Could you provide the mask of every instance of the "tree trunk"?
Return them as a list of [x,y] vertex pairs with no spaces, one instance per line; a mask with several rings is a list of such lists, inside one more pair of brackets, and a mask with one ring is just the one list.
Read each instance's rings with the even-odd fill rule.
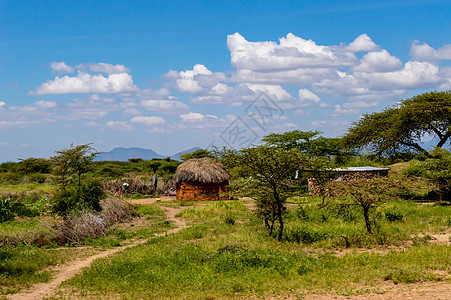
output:
[[277,208],[277,212],[276,212],[278,223],[279,221],[278,240],[281,241],[282,239],[284,225],[283,222],[283,215],[282,217],[283,211],[283,206],[281,202],[280,203],[280,198],[277,192],[277,189],[275,185],[273,185],[273,189],[274,199],[276,202]]
[[371,207],[368,207],[364,206],[363,209],[364,216],[365,220],[366,228],[367,228],[367,232],[370,234],[372,234],[371,228],[371,224],[369,218],[369,208]]

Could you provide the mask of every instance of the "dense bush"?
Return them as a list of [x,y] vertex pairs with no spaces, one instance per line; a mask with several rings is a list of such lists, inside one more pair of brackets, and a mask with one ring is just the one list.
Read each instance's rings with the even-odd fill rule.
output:
[[78,186],[74,185],[69,185],[66,189],[62,189],[53,197],[52,206],[52,211],[60,215],[67,215],[70,211],[74,210],[89,209],[96,211],[101,211],[100,200],[106,197],[102,184],[98,180],[94,180],[86,183],[79,188]]
[[40,214],[36,209],[27,207],[23,201],[25,199],[21,199],[20,196],[14,194],[8,195],[0,196],[0,223],[3,222],[13,220],[15,216],[22,217],[34,217]]
[[14,219],[14,215],[12,211],[12,206],[11,202],[9,198],[0,198],[0,223]]

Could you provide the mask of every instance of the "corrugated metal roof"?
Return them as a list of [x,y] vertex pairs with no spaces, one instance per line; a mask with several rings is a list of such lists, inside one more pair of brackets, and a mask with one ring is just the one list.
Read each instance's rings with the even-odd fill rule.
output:
[[333,169],[333,171],[337,171],[346,172],[346,171],[353,172],[374,171],[380,171],[389,170],[389,168],[382,168],[366,166],[367,167],[346,167]]

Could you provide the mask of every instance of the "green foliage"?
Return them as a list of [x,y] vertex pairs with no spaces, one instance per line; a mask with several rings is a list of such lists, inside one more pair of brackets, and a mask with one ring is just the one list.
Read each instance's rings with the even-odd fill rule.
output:
[[223,164],[229,167],[234,167],[239,169],[239,173],[243,176],[252,178],[246,182],[251,187],[243,191],[249,195],[257,198],[257,211],[264,221],[270,235],[272,235],[275,223],[278,222],[278,239],[281,240],[283,232],[283,215],[286,208],[284,204],[289,195],[289,179],[300,167],[307,165],[307,157],[296,148],[289,149],[276,147],[262,146],[251,148],[243,149],[238,152],[227,150],[221,155]]
[[53,198],[52,203],[52,211],[60,215],[66,215],[74,210],[91,209],[95,211],[101,211],[100,200],[104,199],[106,195],[103,190],[101,182],[93,180],[86,183],[79,188],[78,186],[72,185],[60,190]]
[[30,208],[26,206],[22,199],[15,195],[11,195],[9,196],[0,196],[0,223],[7,221],[13,220],[15,216],[22,217],[34,217],[39,215],[39,211],[36,209]]
[[174,174],[177,168],[177,167],[182,163],[174,160],[166,161],[168,160],[162,160],[162,161],[157,170],[156,173],[158,176],[162,176],[170,174]]
[[366,227],[368,233],[372,234],[372,228],[370,218],[370,209],[374,206],[379,205],[382,201],[387,200],[390,189],[396,188],[399,184],[398,182],[385,177],[373,178],[369,179],[363,178],[358,178],[342,181],[330,181],[328,184],[328,189],[330,189],[334,195],[339,197],[346,196],[350,197],[355,204],[361,206]]
[[414,163],[409,168],[404,171],[407,176],[413,176],[422,177],[430,179],[433,183],[437,185],[439,191],[440,199],[444,201],[446,200],[451,202],[451,153],[447,150],[438,148],[430,153],[433,158],[429,158],[421,162]]
[[6,198],[1,197],[0,200],[0,223],[14,219],[14,215],[12,211],[12,204],[9,198],[4,197]]
[[182,161],[186,161],[190,159],[197,158],[209,157],[214,158],[213,152],[205,149],[199,149],[195,151],[190,153],[181,154]]
[[26,159],[19,159],[20,161],[17,165],[16,170],[19,172],[27,174],[35,173],[39,173],[48,174],[51,172],[52,168],[52,164],[50,160],[43,158],[28,158]]
[[76,175],[78,178],[78,188],[81,189],[81,179],[82,175],[88,172],[92,169],[92,164],[94,157],[100,153],[95,151],[95,149],[90,146],[90,144],[75,146],[71,144],[70,148],[57,151],[55,156],[51,157],[51,161],[55,164],[54,171],[59,178],[58,182],[63,189],[72,182],[71,177],[72,175]]
[[262,139],[267,145],[290,149],[297,148],[300,152],[305,153],[313,157],[320,157],[322,156],[335,157],[337,163],[342,163],[355,154],[353,152],[345,151],[340,147],[339,138],[328,138],[321,136],[321,131],[306,131],[295,130],[282,133],[272,133],[266,136]]
[[388,221],[393,222],[398,221],[402,221],[404,217],[402,212],[399,212],[401,211],[390,209],[392,210],[385,210],[385,217]]
[[387,108],[383,111],[378,113],[364,114],[360,120],[354,123],[343,138],[343,144],[350,148],[361,148],[365,147],[378,154],[390,155],[400,151],[412,150],[430,157],[430,154],[420,145],[424,136],[434,136],[438,141],[436,147],[442,147],[448,142],[451,135],[451,91],[444,92],[434,92],[426,93],[404,100],[400,104]]
[[[65,261],[69,261],[85,254],[84,250],[72,248],[73,249],[53,249],[50,251],[45,247],[29,246],[31,245],[7,246],[3,245],[0,249],[0,294],[10,294],[18,292],[22,288],[29,288],[34,284],[40,282],[47,282],[52,278],[51,273],[48,269],[49,266],[54,266]],[[54,247],[54,244],[48,247]]]
[[[60,191],[54,196],[52,208],[53,212],[63,215],[67,215],[71,210],[92,209],[96,211],[100,211],[100,200],[106,196],[103,190],[102,185],[99,181],[95,180],[82,184],[82,176],[92,170],[92,164],[93,160],[98,153],[88,144],[76,146],[71,145],[70,148],[56,151],[57,155],[50,158],[55,165],[54,171],[58,178],[58,182],[60,186]],[[76,186],[73,183],[72,176],[77,176]]]

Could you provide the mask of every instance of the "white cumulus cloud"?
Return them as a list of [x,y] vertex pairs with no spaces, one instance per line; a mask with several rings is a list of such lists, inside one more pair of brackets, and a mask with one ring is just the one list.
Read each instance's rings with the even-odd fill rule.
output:
[[403,67],[401,60],[396,57],[389,54],[386,50],[375,52],[370,52],[366,54],[362,57],[360,65],[353,67],[352,70],[356,72],[388,72],[401,70]]
[[[109,121],[105,123],[105,126],[114,130],[119,131],[133,131],[135,128],[126,121]],[[88,126],[93,126],[90,124],[88,124]]]
[[109,74],[122,73],[129,73],[130,71],[131,70],[123,65],[118,64],[116,65],[101,62],[99,63],[83,63],[76,66],[77,69],[86,70],[88,70],[94,72],[101,72]]
[[445,60],[451,60],[451,44],[444,45],[437,50],[433,48],[429,45],[425,43],[422,44],[418,41],[414,41],[411,48],[410,53],[412,57],[416,60],[424,61]]
[[51,67],[52,71],[58,74],[72,73],[75,69],[73,68],[75,67],[69,66],[64,62],[53,62],[50,65],[50,69]]
[[354,41],[350,43],[347,47],[348,50],[354,52],[364,52],[377,51],[380,47],[374,43],[370,37],[366,34],[361,34],[361,35],[357,37]]
[[236,33],[227,37],[227,43],[231,56],[231,61],[234,66],[240,69],[246,69],[264,71],[285,70],[309,67],[333,67],[354,65],[358,59],[352,52],[343,47],[334,47],[317,45],[313,40],[305,40],[290,33],[285,37],[279,39],[279,44],[271,41],[259,42],[250,42],[238,33]]
[[141,101],[141,106],[147,109],[147,110],[159,112],[165,114],[179,114],[184,112],[189,111],[189,106],[184,103],[180,101],[174,100],[145,100]]
[[35,91],[31,91],[30,94],[42,95],[51,94],[83,93],[120,93],[137,91],[138,89],[134,84],[130,74],[124,73],[111,74],[106,77],[99,74],[95,75],[79,71],[76,77],[71,77],[67,76],[61,77],[57,76],[54,80],[50,80],[38,87]]
[[190,112],[186,114],[182,114],[179,116],[183,121],[200,120],[207,118],[214,119],[218,119],[218,117],[214,115],[204,115],[200,113],[196,113]]
[[154,116],[137,116],[130,119],[131,123],[137,124],[145,126],[158,126],[163,125],[167,122],[162,117]]

